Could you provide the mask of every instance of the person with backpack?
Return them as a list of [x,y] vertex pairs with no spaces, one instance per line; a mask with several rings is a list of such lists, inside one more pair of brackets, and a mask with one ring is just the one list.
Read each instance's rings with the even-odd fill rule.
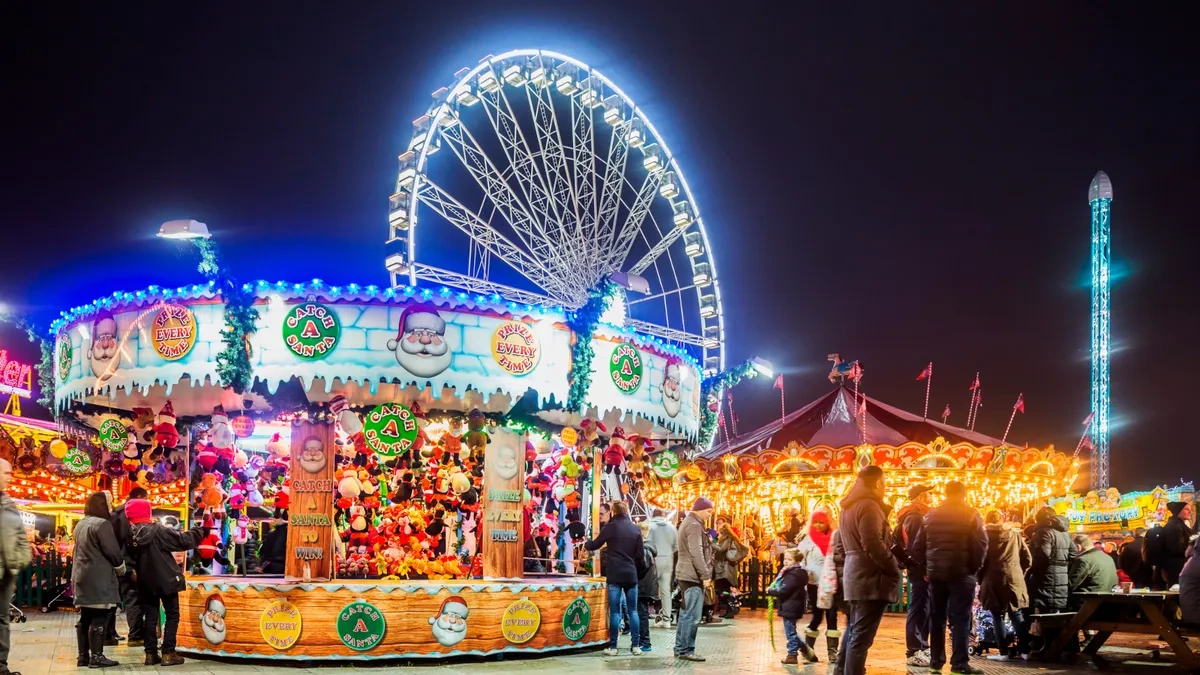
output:
[[910,593],[906,616],[905,636],[906,648],[906,665],[927,668],[930,658],[929,643],[930,627],[929,586],[924,577],[924,570],[912,560],[913,548],[925,517],[929,513],[933,489],[924,485],[914,485],[908,491],[908,503],[901,508],[897,515],[897,524],[893,532],[893,545],[902,548],[907,558],[904,562],[910,584]]
[[767,593],[775,598],[776,612],[783,621],[788,655],[780,662],[785,665],[799,665],[799,656],[802,652],[806,661],[810,663],[818,661],[816,655],[809,642],[800,640],[797,627],[798,621],[804,616],[808,595],[809,572],[803,564],[803,554],[797,549],[788,549],[783,556],[784,565],[773,582],[768,586]]

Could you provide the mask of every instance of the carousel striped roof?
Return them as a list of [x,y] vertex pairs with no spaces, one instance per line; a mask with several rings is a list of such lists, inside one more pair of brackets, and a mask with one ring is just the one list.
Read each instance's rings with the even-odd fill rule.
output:
[[[855,414],[856,404],[854,390],[843,385],[803,407],[754,431],[716,445],[699,456],[704,459],[711,459],[730,454],[736,455],[753,454],[766,449],[780,450],[794,442],[806,447],[821,445],[837,448],[858,446],[863,443],[897,446],[907,442],[930,443],[940,436],[952,444],[964,442],[980,446],[1001,446],[1001,439],[967,429],[945,424],[910,413],[861,394],[858,401],[866,400],[865,439]],[[1009,447],[1018,447],[1015,443],[1008,442]]]

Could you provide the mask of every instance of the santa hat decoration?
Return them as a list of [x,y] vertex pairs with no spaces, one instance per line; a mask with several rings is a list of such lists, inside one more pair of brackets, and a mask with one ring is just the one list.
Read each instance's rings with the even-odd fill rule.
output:
[[211,612],[222,618],[226,617],[226,608],[222,598],[219,594],[214,593],[206,599],[205,609],[206,613]]
[[171,401],[168,399],[160,410],[157,418],[157,422],[154,428],[155,440],[157,444],[165,448],[170,449],[174,448],[177,444],[179,440],[179,435],[175,427],[177,419]]
[[210,514],[205,514],[204,518],[202,522],[202,527],[206,529],[212,529],[214,526],[214,520]]
[[433,305],[421,303],[409,306],[402,313],[399,321],[397,337],[393,340],[389,340],[387,346],[389,350],[396,350],[405,333],[415,330],[425,330],[433,332],[439,335],[445,335],[446,322],[440,315],[437,308]]
[[158,423],[167,423],[173,425],[176,423],[177,419],[174,411],[172,402],[168,398],[158,413]]
[[439,609],[439,615],[443,615],[449,613],[464,619],[468,619],[469,609],[464,599],[459,596],[450,596],[444,600]]
[[219,404],[213,408],[211,420],[214,424],[219,421],[228,422],[229,418],[222,405]]
[[616,427],[613,432],[611,437],[614,441],[619,439],[621,440],[625,440],[626,436],[624,431],[622,427]]

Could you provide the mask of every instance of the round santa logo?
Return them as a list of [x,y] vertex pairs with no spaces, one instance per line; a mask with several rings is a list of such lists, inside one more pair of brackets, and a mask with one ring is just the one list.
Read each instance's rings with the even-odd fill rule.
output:
[[665,411],[669,417],[674,418],[680,413],[682,405],[681,368],[679,360],[669,360],[664,371],[663,381],[661,387],[663,404]]
[[93,321],[91,331],[91,346],[87,352],[87,356],[90,362],[92,374],[101,382],[108,380],[120,364],[120,354],[118,340],[118,331],[115,319],[111,313],[106,310],[98,314]]
[[72,364],[73,356],[73,348],[70,339],[70,335],[59,335],[59,341],[57,351],[56,362],[57,366],[56,371],[60,382],[66,380],[69,376]]
[[275,600],[264,610],[260,618],[260,633],[267,644],[278,650],[286,650],[295,644],[301,633],[302,622],[299,609],[286,600]]
[[456,645],[465,638],[469,609],[464,599],[458,596],[451,596],[442,601],[438,616],[428,619],[434,638],[440,645],[450,647]]
[[591,614],[590,607],[583,597],[576,597],[565,609],[562,626],[564,634],[569,641],[578,641],[584,637],[590,625]]
[[416,441],[418,434],[417,420],[411,409],[401,403],[387,403],[375,407],[366,415],[363,425],[363,437],[368,447],[382,458],[389,459],[409,451]]
[[405,370],[418,377],[433,377],[445,371],[451,365],[452,355],[446,337],[446,322],[433,305],[420,304],[407,307],[400,316],[397,339],[389,340],[387,344],[388,349],[394,351],[397,361]]
[[125,426],[120,420],[114,419],[108,419],[101,424],[97,431],[102,446],[107,450],[113,453],[118,453],[123,451],[128,441],[128,433]]
[[382,640],[386,631],[386,620],[383,614],[374,606],[364,601],[358,600],[347,605],[339,612],[337,620],[337,629],[338,635],[344,645],[351,649],[358,651],[367,651],[377,646]]
[[673,478],[678,471],[680,462],[677,453],[671,450],[665,450],[654,457],[651,461],[651,468],[658,477],[665,479]]
[[526,324],[514,321],[509,321],[500,324],[492,334],[491,343],[492,355],[499,366],[511,375],[520,376],[526,375],[536,367],[540,358],[540,348],[537,338]]
[[173,361],[181,359],[189,353],[196,341],[196,327],[195,318],[191,310],[186,307],[178,305],[164,305],[153,318],[151,328],[151,341],[155,351],[164,360]]
[[290,351],[300,358],[314,360],[323,358],[335,348],[340,338],[340,324],[335,313],[323,305],[311,301],[293,306],[289,309],[283,322],[282,333],[284,341]]
[[610,378],[619,391],[626,394],[631,394],[639,388],[643,375],[643,363],[641,353],[633,346],[626,343],[621,343],[613,351],[609,361]]
[[213,645],[219,645],[224,641],[226,634],[225,618],[226,610],[222,597],[218,594],[212,594],[207,599],[205,605],[205,611],[199,615],[203,635],[208,642]]
[[90,472],[93,466],[90,454],[85,450],[78,447],[70,448],[62,460],[63,466],[71,473],[75,475],[82,475]]
[[327,461],[323,443],[320,439],[315,436],[310,436],[303,440],[302,449],[299,460],[300,466],[307,472],[311,474],[318,474],[325,468]]
[[529,641],[536,633],[540,625],[540,612],[537,606],[527,598],[521,598],[508,606],[502,615],[501,628],[502,634],[508,642],[515,644],[522,644]]

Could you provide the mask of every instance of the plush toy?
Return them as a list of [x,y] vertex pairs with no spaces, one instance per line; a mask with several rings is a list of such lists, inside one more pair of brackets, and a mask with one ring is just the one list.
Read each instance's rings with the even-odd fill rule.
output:
[[340,429],[343,433],[351,438],[362,435],[363,431],[363,424],[360,417],[351,409],[347,400],[344,396],[339,394],[333,397],[329,404],[330,411],[334,416]]
[[599,432],[607,433],[607,429],[605,425],[597,420],[589,419],[583,419],[580,424],[580,432],[586,445],[591,445],[595,443],[599,437]]
[[210,427],[209,431],[210,443],[218,452],[225,449],[233,448],[235,436],[232,428],[229,423],[229,418],[222,405],[217,405],[213,410],[210,420]]
[[471,410],[468,416],[468,433],[466,434],[465,443],[470,453],[478,457],[482,457],[487,444],[490,440],[488,435],[485,430],[486,424],[486,419],[483,414],[479,409],[476,408]]
[[172,402],[168,399],[160,410],[156,419],[154,429],[154,444],[168,450],[175,448],[179,440],[179,435],[175,425],[177,420],[173,408]]
[[390,491],[390,499],[393,504],[403,504],[409,502],[413,498],[414,488],[414,473],[410,470],[401,470],[393,474],[389,487]]
[[137,444],[131,440],[133,435],[122,451],[122,469],[134,476],[141,466],[141,452]]
[[232,534],[232,541],[236,544],[242,545],[246,544],[249,539],[249,520],[247,516],[243,515],[238,518],[236,526]]
[[208,472],[203,475],[200,484],[199,491],[200,502],[202,506],[211,509],[223,504],[227,496],[219,483],[220,478],[217,473]]
[[286,519],[288,510],[290,505],[290,485],[291,479],[287,478],[276,492],[274,498],[274,505],[275,509],[274,516],[277,519]]
[[341,478],[338,484],[338,491],[340,496],[349,499],[353,500],[358,498],[362,492],[363,486],[356,470],[352,468],[347,468],[342,471]]
[[141,445],[153,445],[155,442],[154,430],[155,416],[151,408],[147,407],[134,407],[132,410],[133,418],[132,431],[136,438],[136,442]]
[[245,506],[245,495],[243,485],[235,484],[230,487],[227,504],[229,510],[235,513],[240,512]]
[[264,497],[259,488],[256,482],[250,483],[246,492],[246,504],[251,507],[261,508],[265,502]]
[[249,459],[246,453],[242,449],[237,449],[233,456],[232,465],[233,469],[240,472],[246,468]]
[[203,523],[203,527],[207,530],[207,534],[196,548],[201,564],[211,566],[214,561],[226,566],[231,564],[229,560],[224,557],[222,550],[222,542],[217,529],[214,525],[214,521],[211,515],[205,515]]
[[287,469],[289,465],[290,455],[290,446],[288,442],[284,441],[278,433],[275,433],[267,443],[266,448],[271,457],[271,466],[276,469]]
[[581,474],[581,466],[575,460],[571,452],[565,452],[560,459],[557,473],[564,476],[570,480],[574,480]]
[[265,460],[260,456],[256,455],[249,458],[241,471],[242,475],[249,481],[256,479],[265,465]]
[[201,442],[197,447],[195,458],[200,467],[207,472],[213,471],[219,458],[219,456],[215,449],[209,444]]

